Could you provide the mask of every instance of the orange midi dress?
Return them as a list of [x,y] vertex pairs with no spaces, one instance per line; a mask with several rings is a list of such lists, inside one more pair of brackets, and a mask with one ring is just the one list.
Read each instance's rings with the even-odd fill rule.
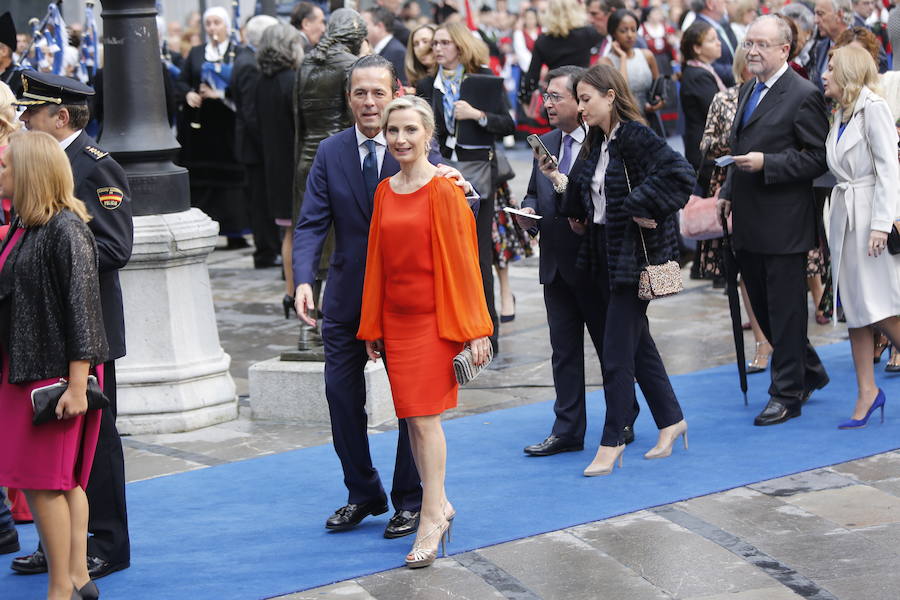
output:
[[[458,386],[452,368],[452,358],[464,348],[464,342],[490,333],[491,325],[487,312],[478,268],[473,216],[460,191],[453,190],[453,185],[436,178],[411,194],[394,193],[387,180],[378,187],[370,231],[369,250],[359,338],[384,340],[387,370],[397,417],[402,418],[438,414],[457,405]],[[480,326],[470,331],[458,331],[441,317],[449,310],[453,312],[463,311],[476,316]],[[454,280],[468,291],[464,294],[451,293],[449,300],[441,278],[450,274],[445,267],[448,260],[462,261],[465,265],[452,271]],[[438,239],[443,237],[454,237],[453,246],[463,246],[462,256],[456,249],[444,253]],[[466,306],[468,292],[474,287],[480,297],[480,305]],[[449,217],[435,221],[434,202]],[[461,232],[456,221],[463,223]]]

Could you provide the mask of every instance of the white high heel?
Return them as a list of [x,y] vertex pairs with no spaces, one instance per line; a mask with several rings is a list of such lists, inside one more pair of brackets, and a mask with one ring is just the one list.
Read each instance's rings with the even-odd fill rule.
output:
[[625,447],[624,443],[623,445],[616,446],[616,455],[614,456],[612,461],[607,464],[600,463],[595,465],[597,458],[603,446],[599,447],[597,454],[591,464],[584,470],[583,475],[587,477],[606,475],[611,473],[616,462],[617,462],[620,469],[623,467],[623,454]]
[[666,430],[672,430],[674,433],[667,443],[660,445],[660,441],[650,450],[644,455],[645,459],[656,459],[669,457],[671,455],[673,446],[676,440],[680,437],[683,439],[684,450],[688,450],[687,425],[686,421],[684,419],[660,431],[660,439]]

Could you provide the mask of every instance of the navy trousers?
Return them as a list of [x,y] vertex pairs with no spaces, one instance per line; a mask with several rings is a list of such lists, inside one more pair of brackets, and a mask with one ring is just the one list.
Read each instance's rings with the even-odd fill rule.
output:
[[[637,416],[636,406],[635,379],[641,388],[658,429],[672,425],[683,419],[683,414],[673,390],[663,363],[650,333],[646,313],[649,302],[638,299],[636,286],[610,291],[604,330],[604,393],[607,407],[606,418],[601,439],[601,446],[616,446],[624,443],[624,427],[634,423]],[[609,290],[609,279],[607,264],[605,227],[600,226],[597,235],[597,263],[600,267],[599,279]]]
[[[364,369],[368,359],[363,341],[356,339],[359,323],[342,323],[331,320],[326,315],[321,322],[325,356],[325,384],[335,450],[342,464],[345,484],[349,492],[348,504],[360,504],[384,498],[385,494],[377,469],[373,466],[368,441]],[[406,421],[399,419],[399,436],[391,494],[391,500],[395,510],[420,511],[422,495],[420,480],[411,451]]]

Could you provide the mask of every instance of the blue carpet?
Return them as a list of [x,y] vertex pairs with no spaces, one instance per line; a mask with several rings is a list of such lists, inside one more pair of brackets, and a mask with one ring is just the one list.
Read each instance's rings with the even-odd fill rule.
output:
[[[768,373],[750,377],[751,406],[744,408],[733,364],[672,378],[689,423],[689,452],[677,446],[671,459],[647,462],[641,455],[656,442],[655,428],[645,404],[636,427],[638,439],[625,453],[624,469],[608,477],[584,478],[580,473],[593,456],[604,414],[602,391],[589,396],[589,427],[585,452],[530,459],[520,449],[545,437],[552,420],[552,404],[546,402],[456,419],[445,423],[449,449],[448,494],[458,510],[451,551],[457,553],[896,449],[900,444],[900,381],[876,371],[888,397],[888,420],[858,431],[838,431],[835,425],[850,415],[856,393],[848,342],[819,348],[832,380],[829,386],[813,395],[801,418],[776,427],[754,428],[751,421],[767,400]],[[131,568],[99,581],[104,598],[217,600],[267,598],[401,566],[412,539],[387,540],[380,537],[390,513],[368,520],[352,531],[332,535],[323,529],[324,519],[346,500],[339,464],[329,444],[130,484],[128,490],[133,552]],[[16,576],[0,568],[0,598],[17,600],[43,597],[47,576]],[[385,482],[389,482],[396,441],[394,432],[371,436],[372,454]],[[23,548],[30,550],[37,544],[33,526],[20,527]]]

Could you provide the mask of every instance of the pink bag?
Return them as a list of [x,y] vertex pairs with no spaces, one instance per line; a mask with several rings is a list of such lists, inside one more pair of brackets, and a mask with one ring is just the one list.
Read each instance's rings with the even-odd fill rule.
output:
[[[698,241],[721,238],[724,234],[719,216],[716,209],[716,205],[718,198],[718,193],[712,197],[706,198],[695,195],[691,195],[688,202],[681,211],[680,218],[680,230],[682,237],[689,240]],[[729,231],[731,229],[731,214],[728,218]]]

